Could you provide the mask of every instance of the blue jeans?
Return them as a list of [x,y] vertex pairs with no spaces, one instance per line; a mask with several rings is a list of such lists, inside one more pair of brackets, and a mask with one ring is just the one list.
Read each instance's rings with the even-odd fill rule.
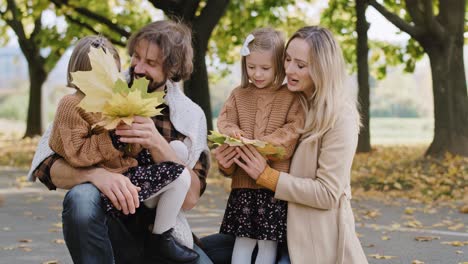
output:
[[114,257],[111,242],[108,233],[107,218],[101,206],[100,192],[94,185],[87,183],[78,185],[72,188],[66,195],[63,202],[63,208],[62,217],[64,238],[74,263],[90,263],[88,264],[100,263],[105,264],[110,263],[114,263]]
[[[230,264],[235,240],[235,237],[233,236],[222,234],[213,234],[200,239],[204,247],[205,252],[213,262],[215,264]],[[287,246],[283,244],[278,250],[278,257],[277,264],[291,264],[288,253]],[[256,251],[254,249],[252,260],[254,260],[256,255]]]
[[[93,185],[89,183],[74,186],[66,195],[63,202],[63,210],[62,217],[64,238],[74,263],[99,264],[126,263],[145,263],[142,241],[136,240],[134,236],[119,219],[107,216],[101,206],[101,199],[99,190]],[[212,264],[211,260],[199,247],[195,245],[194,250],[200,254],[199,264]]]

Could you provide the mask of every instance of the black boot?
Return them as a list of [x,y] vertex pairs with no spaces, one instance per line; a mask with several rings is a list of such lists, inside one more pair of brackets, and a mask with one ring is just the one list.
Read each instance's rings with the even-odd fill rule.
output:
[[182,245],[176,241],[172,234],[173,228],[172,228],[167,231],[161,234],[150,234],[148,240],[146,244],[146,255],[150,258],[157,263],[172,263],[176,264],[181,263],[187,264],[192,263],[196,263],[200,255],[193,250],[187,247]]

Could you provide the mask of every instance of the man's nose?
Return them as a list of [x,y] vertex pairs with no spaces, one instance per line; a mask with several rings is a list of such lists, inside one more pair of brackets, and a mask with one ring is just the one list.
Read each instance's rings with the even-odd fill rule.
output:
[[145,72],[144,65],[140,62],[138,62],[134,67],[134,73],[137,74],[145,74]]

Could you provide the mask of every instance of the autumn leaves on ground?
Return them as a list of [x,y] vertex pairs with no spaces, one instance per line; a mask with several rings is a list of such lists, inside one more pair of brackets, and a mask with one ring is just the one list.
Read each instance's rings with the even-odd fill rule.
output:
[[[438,159],[424,156],[425,146],[375,146],[371,153],[357,154],[354,161],[352,174],[353,204],[357,225],[357,229],[370,263],[440,263],[428,261],[414,253],[406,253],[406,258],[402,257],[405,253],[401,252],[400,256],[391,250],[392,246],[384,243],[399,243],[400,239],[408,243],[407,247],[436,247],[450,256],[458,256],[455,263],[465,263],[468,243],[468,217],[468,158],[449,155]],[[195,232],[202,236],[217,230],[216,226],[222,217],[222,211],[227,195],[220,186],[227,181],[212,167],[209,178],[209,184],[218,187],[209,189],[203,197],[205,201],[191,217],[191,221],[205,223],[198,227],[194,224]],[[10,167],[25,171],[29,167],[38,139],[21,139],[17,136],[0,135],[0,178]],[[21,190],[29,186],[25,175],[18,175],[10,188]],[[30,237],[26,236],[15,240],[23,246],[17,250],[30,250]],[[0,209],[11,205],[9,196],[6,202],[0,191]],[[63,244],[63,239],[56,239],[55,244]],[[59,202],[61,197],[55,197],[54,204]],[[37,216],[35,211],[30,217]],[[1,223],[11,225],[15,223]],[[435,234],[433,230],[441,232]]]

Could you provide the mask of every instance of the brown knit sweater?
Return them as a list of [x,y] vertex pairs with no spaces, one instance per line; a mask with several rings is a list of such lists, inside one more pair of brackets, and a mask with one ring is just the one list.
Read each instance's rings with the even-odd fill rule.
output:
[[[268,142],[285,148],[286,154],[283,160],[268,160],[271,167],[279,171],[288,172],[291,158],[296,146],[299,136],[297,129],[303,128],[305,114],[300,103],[299,94],[290,92],[285,85],[276,90],[272,88],[263,89],[259,89],[251,85],[246,88],[235,88],[226,102],[223,107],[218,118],[218,130],[222,133],[232,136],[235,131],[239,132],[245,137],[249,139],[256,139]],[[232,177],[232,188],[250,188],[254,189],[261,188],[254,180],[250,178],[244,170],[240,168],[235,168]]]
[[92,125],[98,122],[100,114],[95,114],[87,113],[81,108],[77,106],[84,96],[81,92],[77,91],[76,93],[64,96],[59,103],[53,125],[49,142],[51,149],[62,157],[73,167],[85,167],[98,165],[112,172],[122,173],[126,171],[131,167],[137,166],[137,160],[127,156],[122,152],[114,148],[108,131],[101,127],[96,127],[92,129]]

